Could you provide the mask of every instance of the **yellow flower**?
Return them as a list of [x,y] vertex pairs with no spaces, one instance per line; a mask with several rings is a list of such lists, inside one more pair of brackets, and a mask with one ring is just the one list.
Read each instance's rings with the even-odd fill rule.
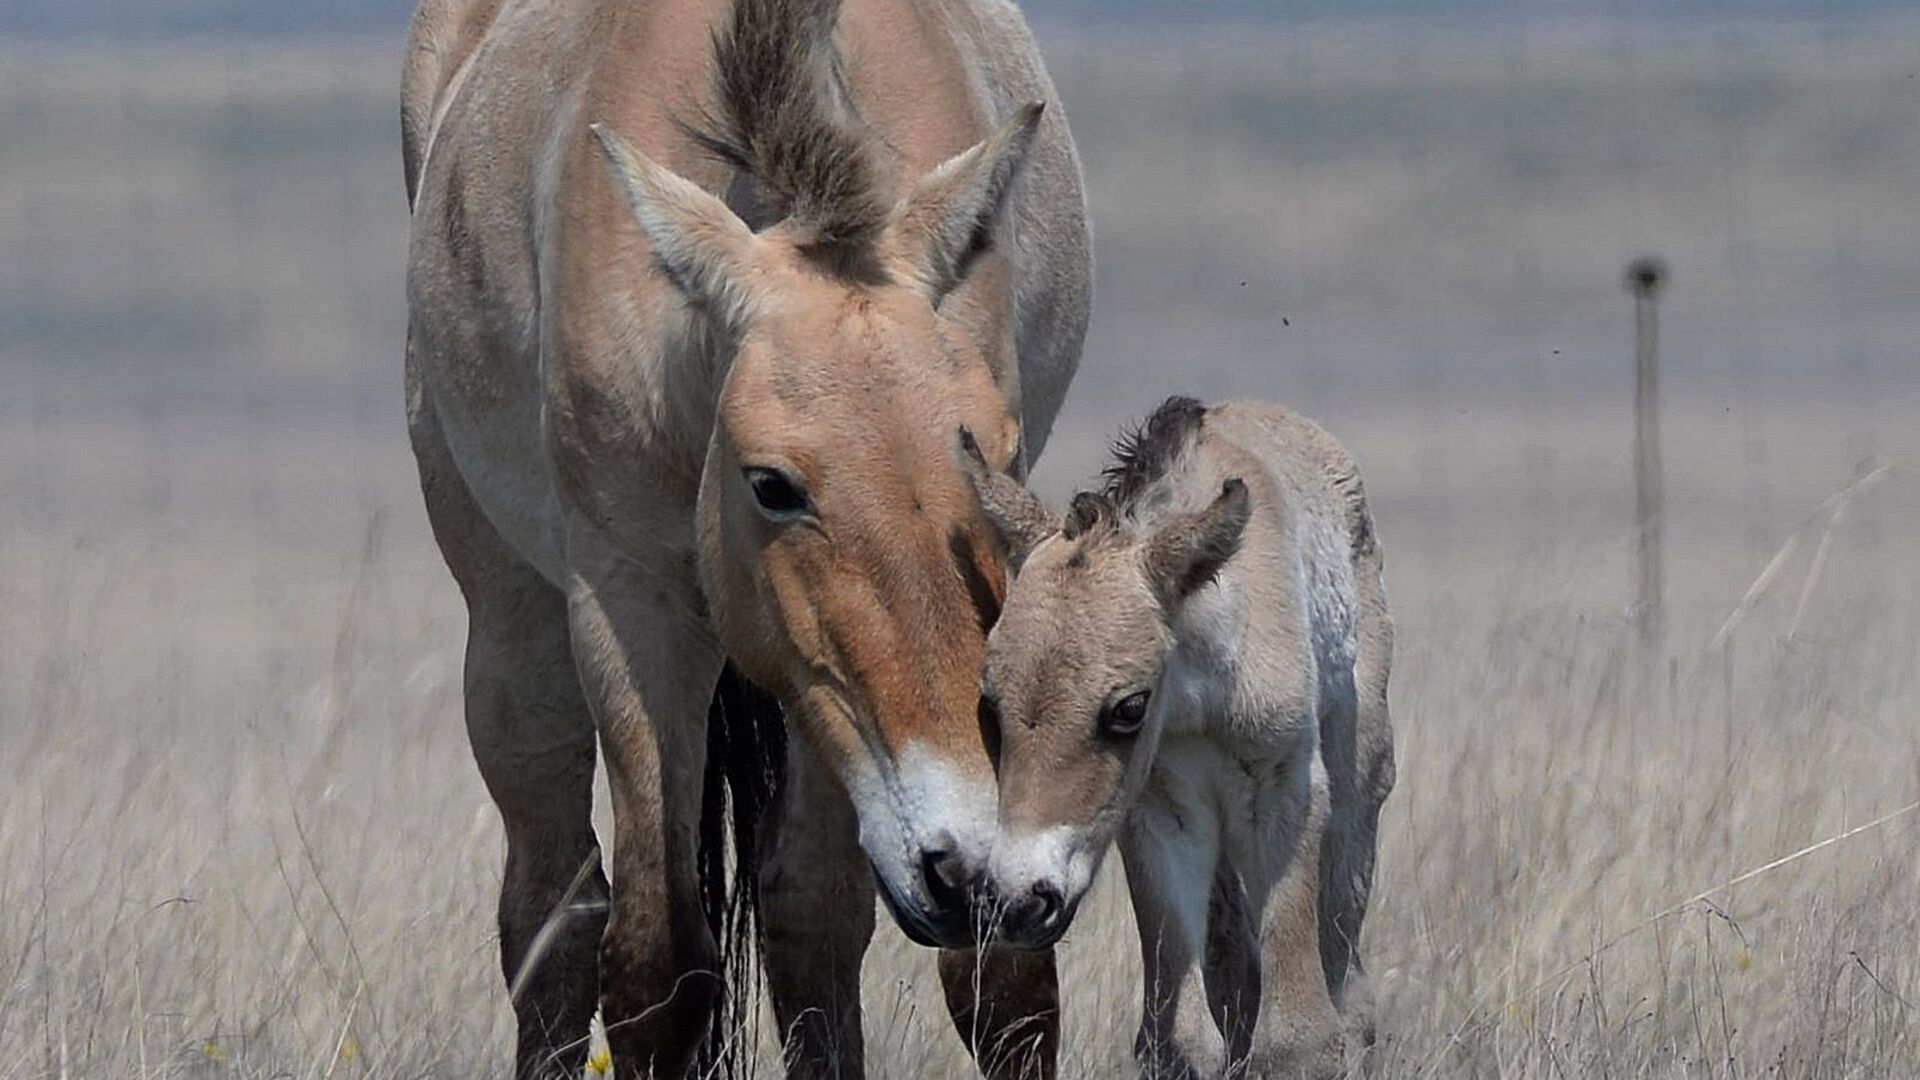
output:
[[586,1065],[588,1072],[596,1076],[601,1076],[609,1074],[611,1069],[611,1054],[609,1048],[601,1047],[593,1051],[587,1061]]

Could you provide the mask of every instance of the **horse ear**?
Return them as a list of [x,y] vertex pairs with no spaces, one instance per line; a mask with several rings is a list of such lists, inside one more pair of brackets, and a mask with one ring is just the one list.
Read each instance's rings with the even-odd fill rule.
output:
[[1015,571],[1037,544],[1060,529],[1059,524],[1038,497],[1010,475],[993,469],[986,460],[972,432],[967,427],[960,427],[958,435],[959,463],[973,485],[983,511],[1001,535]]
[[655,163],[607,125],[593,124],[590,128],[605,155],[614,178],[653,249],[657,263],[690,302],[706,310],[735,330],[742,328],[751,316],[750,268],[756,239],[749,227],[720,200],[691,181]]
[[1149,580],[1165,607],[1173,607],[1212,580],[1239,549],[1244,530],[1250,518],[1250,499],[1245,482],[1238,477],[1226,480],[1218,497],[1206,509],[1185,515],[1162,528],[1146,543],[1145,568]]
[[990,249],[1010,191],[1028,155],[1044,109],[1043,101],[1025,105],[1015,117],[990,137],[936,167],[921,178],[897,210],[888,235],[892,254],[935,306],[964,279],[979,255]]

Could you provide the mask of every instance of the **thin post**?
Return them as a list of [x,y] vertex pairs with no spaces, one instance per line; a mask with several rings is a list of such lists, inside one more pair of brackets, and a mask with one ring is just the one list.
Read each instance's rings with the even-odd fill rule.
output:
[[1662,535],[1664,520],[1663,468],[1661,459],[1659,421],[1657,301],[1669,275],[1665,264],[1656,258],[1642,257],[1629,264],[1625,276],[1626,286],[1634,298],[1636,359],[1634,455],[1637,561],[1636,619],[1643,644],[1658,645],[1663,631],[1664,580]]

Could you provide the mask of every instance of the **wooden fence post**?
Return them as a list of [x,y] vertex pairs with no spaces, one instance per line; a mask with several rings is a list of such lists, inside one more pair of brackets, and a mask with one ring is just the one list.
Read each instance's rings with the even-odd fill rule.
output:
[[1655,257],[1641,257],[1628,264],[1624,281],[1634,299],[1636,360],[1634,466],[1637,551],[1637,581],[1635,615],[1642,643],[1656,648],[1663,637],[1664,579],[1663,556],[1664,497],[1659,422],[1657,301],[1669,277],[1666,265]]

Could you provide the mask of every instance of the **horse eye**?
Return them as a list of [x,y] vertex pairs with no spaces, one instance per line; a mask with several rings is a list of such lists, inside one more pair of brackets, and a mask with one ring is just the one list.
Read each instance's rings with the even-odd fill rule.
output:
[[807,494],[799,484],[774,468],[751,467],[742,471],[760,508],[769,515],[779,517],[790,517],[810,511],[811,504]]
[[1118,737],[1125,737],[1137,734],[1146,719],[1150,691],[1138,691],[1109,706],[1100,718],[1100,728],[1103,734]]

